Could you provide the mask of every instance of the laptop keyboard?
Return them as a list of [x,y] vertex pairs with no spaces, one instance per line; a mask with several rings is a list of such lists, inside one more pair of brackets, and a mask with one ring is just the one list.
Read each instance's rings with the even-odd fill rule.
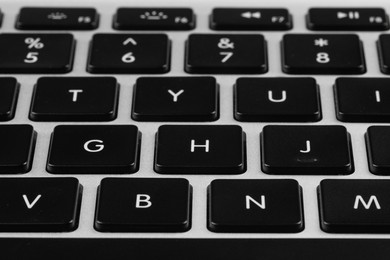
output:
[[[0,240],[24,247],[32,241],[42,249],[41,239],[50,237],[55,241],[72,241],[69,248],[76,248],[78,241],[93,250],[104,241],[112,251],[119,244],[146,241],[160,253],[162,239],[187,247],[180,239],[208,248],[200,239],[217,240],[218,248],[231,247],[231,243],[243,243],[252,249],[252,242],[278,238],[282,247],[289,241],[303,239],[299,248],[309,246],[312,238],[323,242],[326,254],[336,260],[332,238],[348,244],[347,238],[355,238],[356,245],[369,238],[381,245],[388,242],[390,227],[389,175],[390,119],[389,91],[390,43],[388,8],[343,8],[228,8],[215,6],[183,8],[179,6],[134,8],[129,6],[35,7],[14,5],[1,7],[3,23],[0,34],[0,141]],[[360,259],[353,246],[346,246],[349,256]],[[92,247],[88,239],[99,239]],[[252,253],[242,259],[255,259]],[[126,240],[115,244],[117,238]],[[374,259],[382,259],[380,253]]]

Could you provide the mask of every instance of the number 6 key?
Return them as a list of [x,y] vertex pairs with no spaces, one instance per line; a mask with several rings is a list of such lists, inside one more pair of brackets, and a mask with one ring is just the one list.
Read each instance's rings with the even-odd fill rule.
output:
[[123,74],[140,73],[167,73],[170,69],[170,42],[168,36],[164,34],[95,34],[92,39],[87,67],[87,71],[91,73],[119,73]]
[[344,35],[304,34],[288,34],[283,37],[282,48],[282,68],[285,73],[292,74],[362,74],[366,72],[366,67],[362,43],[357,35],[350,34]]
[[0,34],[0,73],[66,73],[72,70],[73,61],[75,46],[75,41],[73,35],[69,34],[18,34],[6,33],[4,34]]

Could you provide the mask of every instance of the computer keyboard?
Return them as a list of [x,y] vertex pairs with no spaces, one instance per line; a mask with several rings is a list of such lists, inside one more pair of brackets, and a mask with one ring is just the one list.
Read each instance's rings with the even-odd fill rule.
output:
[[1,2],[0,56],[0,259],[263,259],[270,260],[293,259],[388,259],[390,254],[390,93],[388,89],[390,69],[390,6],[386,1],[330,3],[274,0],[263,3],[252,1],[139,1],[19,1]]

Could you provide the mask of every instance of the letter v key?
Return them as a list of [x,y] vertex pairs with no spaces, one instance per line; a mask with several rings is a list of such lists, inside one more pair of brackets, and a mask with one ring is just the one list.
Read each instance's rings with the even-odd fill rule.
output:
[[30,202],[26,195],[23,195],[23,198],[26,205],[28,209],[32,209],[34,206],[38,201],[41,197],[41,195],[39,195],[35,198],[33,202],[30,203]]

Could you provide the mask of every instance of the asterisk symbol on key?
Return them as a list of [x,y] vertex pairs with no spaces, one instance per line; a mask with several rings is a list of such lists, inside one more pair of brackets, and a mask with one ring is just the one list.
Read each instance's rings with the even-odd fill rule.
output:
[[314,43],[316,47],[317,46],[321,47],[328,46],[329,43],[328,40],[321,38],[320,39],[316,39]]

